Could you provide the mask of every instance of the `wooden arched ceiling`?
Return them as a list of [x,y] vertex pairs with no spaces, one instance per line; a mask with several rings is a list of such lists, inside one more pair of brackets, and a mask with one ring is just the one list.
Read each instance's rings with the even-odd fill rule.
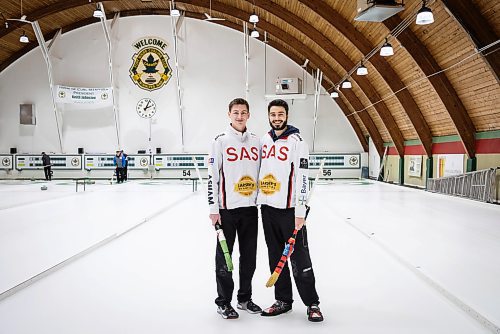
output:
[[[493,14],[500,12],[500,1],[475,0],[466,7],[449,0],[435,0],[430,3],[436,22],[426,26],[409,25],[396,39],[390,38],[395,50],[395,56],[386,58],[375,55],[365,64],[370,72],[366,78],[352,74],[353,89],[341,91],[341,97],[337,102],[353,127],[366,151],[367,145],[365,135],[372,138],[379,153],[383,152],[383,142],[393,142],[399,154],[404,154],[404,140],[420,139],[427,155],[431,154],[432,136],[459,135],[469,156],[475,157],[474,137],[476,131],[500,130],[500,90],[498,78],[498,44],[483,53],[470,57],[474,50],[497,41],[500,29],[498,15]],[[212,0],[213,14],[227,19],[216,23],[241,31],[243,23],[254,9],[259,16],[258,30],[267,31],[269,44],[299,64],[309,59],[309,69],[322,69],[325,79],[323,85],[328,91],[371,50],[382,42],[394,27],[417,10],[422,5],[420,0],[405,0],[406,10],[382,23],[354,22],[356,11],[354,1],[330,0],[321,1],[311,0]],[[91,16],[96,4],[85,0],[23,0],[23,12],[29,20],[38,20],[45,36],[49,40],[61,27],[63,33],[98,21]],[[1,21],[0,34],[0,72],[26,52],[37,46],[35,41],[26,46],[19,43],[18,39],[24,28],[32,41],[36,39],[29,25],[11,22],[8,30]],[[121,16],[136,15],[167,15],[170,1],[158,0],[145,2],[137,0],[103,1],[109,18],[118,11]],[[186,10],[186,16],[201,19],[209,6],[209,0],[180,0],[175,2],[180,10]],[[5,18],[17,18],[21,15],[19,1],[2,4],[1,12]]]

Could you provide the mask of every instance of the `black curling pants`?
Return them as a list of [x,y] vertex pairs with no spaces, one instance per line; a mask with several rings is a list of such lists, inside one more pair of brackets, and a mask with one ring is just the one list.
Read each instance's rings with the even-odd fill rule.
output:
[[51,170],[51,166],[44,166],[44,171],[45,179],[49,181],[50,181],[52,177]]
[[[261,205],[261,211],[265,238],[268,249],[269,263],[270,271],[272,274],[280,259],[286,244],[293,233],[295,226],[295,208],[279,209],[265,205]],[[309,253],[309,248],[307,240],[307,229],[304,225],[297,235],[294,250],[289,260],[291,262],[294,279],[300,296],[304,304],[308,306],[315,303],[319,304],[319,298],[315,286],[315,278]],[[275,285],[275,299],[289,303],[293,303],[292,288],[289,266],[287,261]]]
[[[258,234],[258,211],[256,206],[251,207],[244,207],[232,209],[221,209],[220,212],[223,230],[230,254],[232,254],[236,236],[238,236],[239,252],[240,256],[239,261],[239,277],[240,279],[237,297],[238,302],[244,302],[250,300],[252,295],[252,280],[256,267],[257,236]],[[218,305],[223,305],[231,302],[234,288],[232,273],[228,271],[222,248],[217,240],[216,255],[216,274],[217,290],[218,296],[214,302]]]

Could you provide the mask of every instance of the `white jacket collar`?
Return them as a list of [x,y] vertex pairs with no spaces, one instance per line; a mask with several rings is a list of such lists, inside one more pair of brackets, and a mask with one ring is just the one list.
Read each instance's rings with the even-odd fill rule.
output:
[[231,124],[230,124],[227,131],[228,131],[228,133],[240,139],[242,142],[246,140],[248,136],[248,129],[244,129],[246,130],[242,133],[232,127]]

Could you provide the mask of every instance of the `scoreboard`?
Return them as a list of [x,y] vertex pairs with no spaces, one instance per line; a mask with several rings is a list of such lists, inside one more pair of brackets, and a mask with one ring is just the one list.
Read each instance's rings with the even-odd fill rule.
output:
[[[57,170],[82,170],[82,155],[49,155],[52,169]],[[36,170],[43,169],[42,156],[40,155],[32,155],[23,154],[15,156],[15,164],[17,170]]]

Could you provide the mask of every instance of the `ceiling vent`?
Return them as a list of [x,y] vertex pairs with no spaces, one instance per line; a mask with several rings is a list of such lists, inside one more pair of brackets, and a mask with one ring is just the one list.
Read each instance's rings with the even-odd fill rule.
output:
[[377,22],[381,22],[403,10],[404,10],[404,3],[391,0],[357,0],[357,16],[355,17],[355,21]]

